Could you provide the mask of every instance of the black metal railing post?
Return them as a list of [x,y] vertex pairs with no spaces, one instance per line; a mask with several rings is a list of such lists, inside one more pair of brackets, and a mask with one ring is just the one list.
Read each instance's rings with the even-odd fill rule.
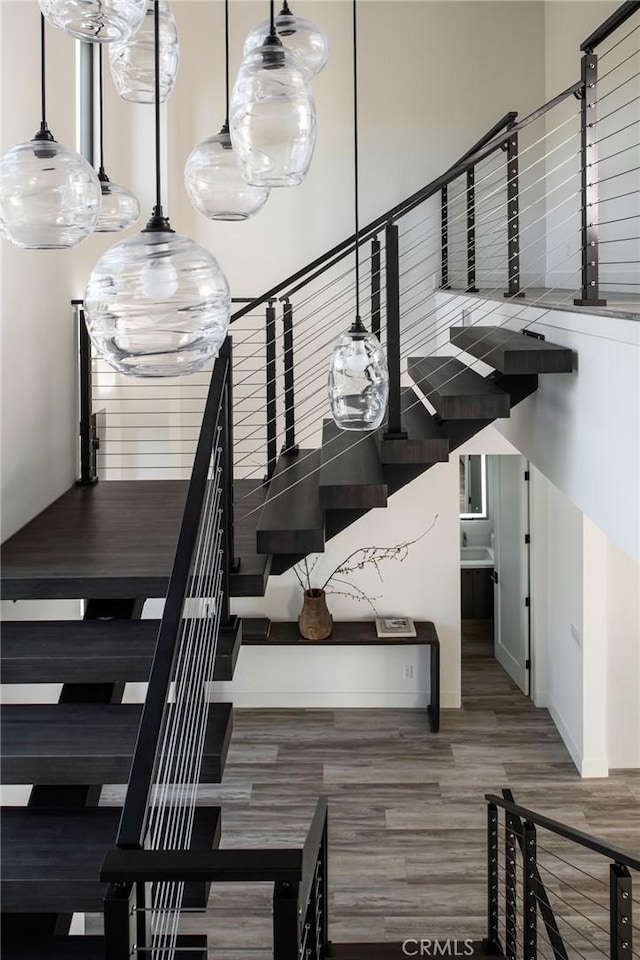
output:
[[386,264],[386,343],[389,378],[389,394],[387,428],[384,435],[385,439],[406,439],[406,433],[402,428],[401,405],[400,334],[400,297],[399,274],[399,231],[397,226],[389,220],[385,228]]
[[523,960],[538,960],[537,931],[537,909],[538,905],[537,886],[537,855],[536,828],[531,822],[525,821],[522,826],[523,883]]
[[441,280],[440,285],[442,289],[446,290],[450,289],[449,278],[449,254],[448,231],[448,186],[444,185],[441,191]]
[[[508,289],[504,295],[511,298],[525,296],[521,290],[520,267],[519,203],[519,175],[518,132],[511,133],[506,142],[507,172],[507,234],[508,256]],[[515,126],[515,120],[509,124],[509,128]]]
[[221,444],[222,448],[221,467],[223,524],[222,533],[223,565],[221,625],[225,626],[230,618],[229,603],[231,592],[231,574],[239,569],[239,561],[236,561],[235,554],[233,467],[232,380],[232,340],[228,336],[219,350],[219,358],[226,360],[226,376],[222,396],[221,426],[222,430]]
[[299,938],[298,909],[298,902],[299,884],[279,881],[274,883],[273,898],[273,960],[299,960],[298,949]]
[[633,954],[632,878],[627,867],[613,862],[610,866],[610,956],[611,960],[629,960]]
[[489,803],[487,807],[487,914],[488,920],[487,953],[496,954],[501,954],[499,939],[499,907],[498,903],[499,889],[499,868],[498,857],[499,853],[498,840],[498,812],[495,804]]
[[581,234],[582,260],[582,287],[581,296],[573,301],[575,305],[606,306],[606,300],[600,298],[599,287],[599,263],[598,242],[599,238],[598,181],[597,90],[598,58],[594,52],[586,52],[582,58],[581,65],[582,94],[581,103]]
[[111,883],[105,895],[103,908],[104,918],[104,955],[112,960],[130,960],[133,952],[133,946],[138,944],[137,929],[138,918],[137,909],[136,885],[129,883]]
[[320,890],[321,898],[320,902],[321,908],[320,931],[320,949],[319,953],[321,958],[326,957],[328,946],[328,893],[329,889],[328,870],[328,816],[325,815],[324,827],[320,852],[321,863],[320,864],[320,875],[321,885]]
[[372,240],[371,247],[371,331],[379,340],[381,335],[381,245],[379,239],[377,237]]
[[289,298],[285,298],[283,305],[283,357],[284,379],[285,429],[285,441],[282,449],[282,453],[299,453],[295,438],[295,408],[294,375],[293,308]]
[[467,292],[478,292],[476,286],[476,239],[475,216],[475,167],[473,166],[467,170],[466,179],[466,215],[467,237]]
[[506,960],[516,960],[517,950],[517,902],[516,898],[517,874],[516,843],[516,827],[513,815],[505,813],[505,855],[506,859],[505,870],[505,925],[506,929],[505,942],[505,954]]
[[265,481],[270,481],[275,469],[277,458],[277,425],[276,420],[277,412],[276,389],[276,315],[275,300],[269,300],[266,309],[266,422],[267,430],[267,465]]
[[72,301],[75,311],[78,334],[79,366],[79,428],[80,464],[78,486],[94,485],[98,481],[97,468],[97,451],[99,447],[99,439],[97,435],[97,419],[92,410],[92,368],[91,343],[85,321],[82,301]]

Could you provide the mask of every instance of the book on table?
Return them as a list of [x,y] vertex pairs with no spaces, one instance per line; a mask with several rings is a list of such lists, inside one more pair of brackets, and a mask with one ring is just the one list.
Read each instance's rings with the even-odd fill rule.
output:
[[376,630],[378,638],[389,638],[416,637],[416,632],[415,624],[412,619],[401,617],[395,617],[391,618],[376,618]]

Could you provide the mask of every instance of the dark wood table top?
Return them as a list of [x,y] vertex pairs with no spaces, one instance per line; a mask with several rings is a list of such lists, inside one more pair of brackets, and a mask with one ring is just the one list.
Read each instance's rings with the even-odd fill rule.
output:
[[300,635],[297,621],[272,621],[268,638],[253,639],[249,637],[243,637],[243,646],[258,645],[262,646],[293,645],[355,645],[440,645],[434,624],[429,621],[415,621],[416,637],[379,638],[376,633],[375,621],[334,621],[332,635],[324,640],[314,641],[304,639]]

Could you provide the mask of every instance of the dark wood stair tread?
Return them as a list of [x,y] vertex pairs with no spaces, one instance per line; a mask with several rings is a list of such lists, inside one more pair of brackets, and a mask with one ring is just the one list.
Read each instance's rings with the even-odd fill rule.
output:
[[379,432],[380,442],[380,458],[383,464],[426,464],[447,461],[449,453],[448,440],[433,416],[429,412],[424,404],[417,396],[412,388],[403,388],[401,394],[402,425],[407,435],[406,439],[384,439],[384,428]]
[[[115,784],[127,782],[143,706],[136,704],[59,704],[5,704],[0,707],[0,718],[3,734],[1,748],[3,779],[5,784]],[[201,778],[203,782],[216,783],[221,779],[232,728],[232,708],[230,704],[211,704],[203,758]]]
[[258,553],[271,554],[305,554],[324,551],[324,516],[319,500],[319,488],[320,450],[301,449],[298,454],[283,454],[279,457],[269,488],[267,498],[257,525],[256,539]]
[[553,344],[504,327],[486,326],[476,326],[462,327],[455,326],[450,329],[450,341],[456,346],[505,374],[513,375],[551,373],[571,373],[573,368],[573,355],[571,349]]
[[[104,938],[100,936],[63,936],[44,938],[28,942],[28,931],[25,930],[25,940],[21,942],[2,944],[2,960],[105,960],[105,947]],[[175,960],[207,960],[207,936],[188,935],[177,937],[177,949],[174,955]]]
[[[8,621],[3,624],[0,660],[2,683],[58,683],[147,682],[158,633],[160,620],[113,620],[45,621]],[[220,630],[213,680],[231,680],[241,640],[233,630]]]
[[[3,544],[1,578],[3,599],[56,599],[142,597],[165,597],[187,493],[188,481],[135,481],[101,481],[90,487],[72,487]],[[257,482],[239,479],[234,486],[235,499],[239,506],[235,532],[236,554],[242,561],[238,572],[232,575],[232,595],[263,595],[270,561],[255,551],[255,529],[257,514],[245,508],[249,498],[258,508],[264,500],[265,493]]]
[[[33,807],[3,807],[0,821],[2,864],[1,890],[3,911],[9,913],[38,913],[102,912],[104,895],[108,886],[99,880],[100,869],[106,854],[115,844],[121,812],[120,807],[57,809]],[[210,844],[212,835],[218,841],[220,833],[220,808],[196,806],[191,849]]]
[[321,456],[321,467],[319,479],[320,503],[324,509],[351,509],[385,507],[387,502],[387,488],[375,436],[371,434],[340,430],[333,420],[325,420],[323,426]]
[[408,374],[443,419],[494,419],[508,417],[510,410],[510,400],[508,394],[490,380],[481,376],[457,358],[443,356],[411,357],[408,362]]

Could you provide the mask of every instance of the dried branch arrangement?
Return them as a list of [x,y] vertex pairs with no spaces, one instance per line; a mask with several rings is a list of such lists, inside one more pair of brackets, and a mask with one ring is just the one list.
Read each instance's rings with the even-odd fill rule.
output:
[[385,582],[381,570],[381,564],[388,560],[404,561],[408,555],[410,547],[422,540],[434,527],[439,515],[436,514],[430,526],[415,539],[403,541],[395,545],[386,547],[372,546],[358,548],[346,557],[330,574],[319,587],[312,587],[312,577],[322,555],[315,555],[311,560],[307,557],[293,568],[294,572],[303,591],[311,597],[317,597],[323,593],[344,596],[369,605],[376,616],[379,616],[374,601],[381,599],[381,596],[369,597],[364,590],[350,579],[366,566],[373,566],[381,583]]

